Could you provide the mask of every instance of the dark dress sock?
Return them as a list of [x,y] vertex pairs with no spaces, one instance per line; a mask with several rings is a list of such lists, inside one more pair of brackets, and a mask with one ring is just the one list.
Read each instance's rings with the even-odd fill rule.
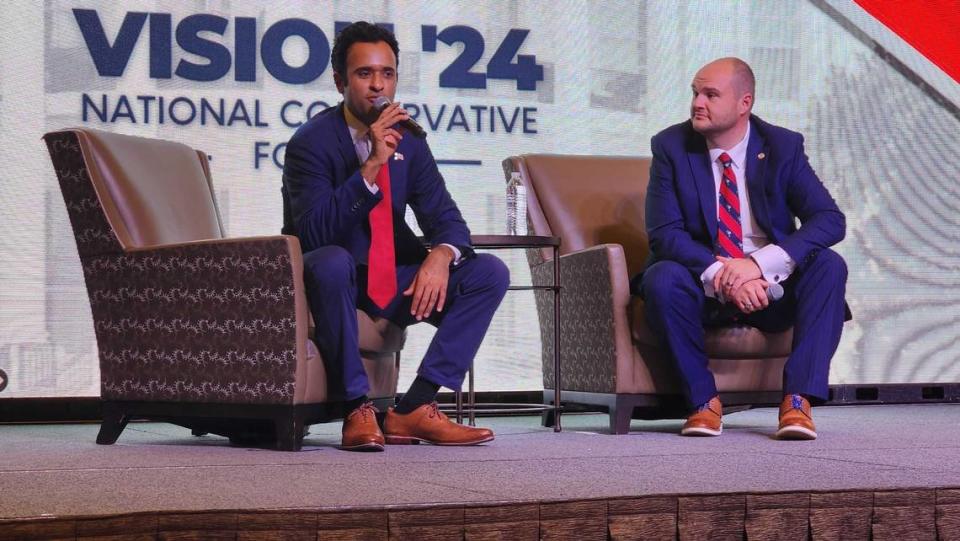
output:
[[429,381],[419,375],[413,382],[396,407],[394,411],[399,414],[408,414],[423,405],[433,402],[439,390],[440,386]]
[[369,401],[368,395],[363,395],[357,398],[345,401],[344,406],[344,415],[345,417],[364,404]]

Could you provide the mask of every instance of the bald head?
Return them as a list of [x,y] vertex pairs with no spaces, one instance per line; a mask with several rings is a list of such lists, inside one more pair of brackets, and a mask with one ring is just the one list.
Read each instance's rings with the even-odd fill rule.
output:
[[728,70],[731,76],[731,81],[737,93],[741,96],[745,94],[755,95],[755,79],[753,71],[745,61],[735,57],[725,57],[713,61],[704,66],[700,71],[710,68]]
[[703,66],[696,74],[691,85],[693,93],[691,105],[691,118],[693,129],[705,136],[708,146],[726,149],[740,141],[746,132],[753,103],[755,82],[753,73],[748,64],[738,58],[729,57],[718,59]]

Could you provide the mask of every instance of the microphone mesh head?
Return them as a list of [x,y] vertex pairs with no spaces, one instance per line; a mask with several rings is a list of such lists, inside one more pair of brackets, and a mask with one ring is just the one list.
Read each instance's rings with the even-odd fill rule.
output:
[[374,110],[381,111],[387,107],[391,102],[389,98],[381,95],[376,98],[373,103]]
[[784,289],[780,284],[776,283],[770,283],[767,290],[767,295],[769,299],[774,301],[778,300],[783,297],[784,293]]

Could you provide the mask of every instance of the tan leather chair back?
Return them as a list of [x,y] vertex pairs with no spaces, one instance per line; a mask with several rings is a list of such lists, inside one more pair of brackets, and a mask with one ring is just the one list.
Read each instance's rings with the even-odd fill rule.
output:
[[[520,171],[522,181],[527,188],[527,203],[533,234],[561,237],[560,255],[601,244],[612,243],[623,245],[626,257],[628,270],[631,276],[641,270],[650,251],[645,226],[645,199],[650,167],[650,158],[528,154],[509,158],[504,163],[505,171]],[[545,258],[549,259],[551,255],[544,253]]]
[[206,155],[185,145],[168,141],[136,137],[88,129],[75,129],[84,157],[99,200],[108,221],[124,250],[136,249],[149,246],[225,237],[214,198]]

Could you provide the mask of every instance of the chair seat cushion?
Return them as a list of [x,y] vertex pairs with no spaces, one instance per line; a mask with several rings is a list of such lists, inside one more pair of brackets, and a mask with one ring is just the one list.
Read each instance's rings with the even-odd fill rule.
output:
[[[705,346],[708,357],[718,359],[756,359],[776,357],[788,357],[791,351],[793,333],[792,328],[782,332],[768,333],[746,325],[737,325],[728,327],[708,328],[705,335]],[[642,300],[634,297],[631,302],[631,334],[635,341],[652,346],[662,346],[663,342],[647,325]]]
[[[385,318],[373,317],[363,311],[357,310],[359,337],[359,347],[361,352],[366,352],[375,354],[400,352],[405,342],[406,334],[404,329]],[[315,336],[315,329],[312,315],[309,320],[308,335],[312,340]]]
[[359,344],[361,352],[382,353],[392,353],[401,351],[406,337],[405,329],[384,318],[372,317],[366,313],[358,310]]

